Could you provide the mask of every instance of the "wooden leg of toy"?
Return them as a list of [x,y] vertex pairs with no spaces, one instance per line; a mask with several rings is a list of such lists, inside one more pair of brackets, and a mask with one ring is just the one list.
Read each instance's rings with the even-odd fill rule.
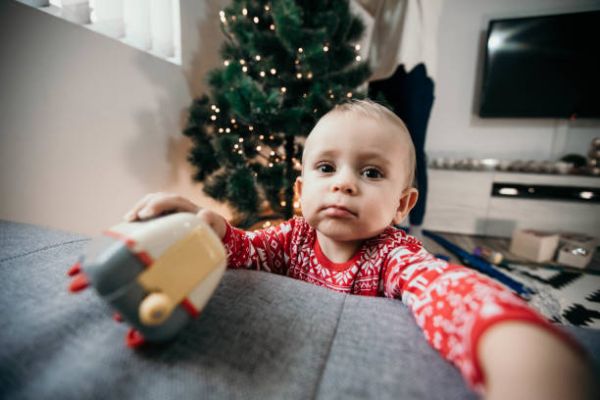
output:
[[151,293],[141,302],[139,309],[139,316],[142,323],[151,326],[159,325],[165,321],[171,314],[175,306],[168,296],[163,293]]

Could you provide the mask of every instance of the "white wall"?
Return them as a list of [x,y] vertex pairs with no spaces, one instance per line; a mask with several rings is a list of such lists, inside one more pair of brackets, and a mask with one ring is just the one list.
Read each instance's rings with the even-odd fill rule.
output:
[[435,157],[472,158],[496,158],[509,160],[524,159],[544,160],[559,157],[567,153],[586,153],[593,138],[600,136],[600,120],[580,120],[572,122],[547,119],[480,119],[476,112],[483,41],[489,19],[600,9],[600,1],[579,0],[445,0],[439,31],[437,78],[435,92],[436,96],[427,134],[426,150],[430,160]]
[[[185,51],[184,69],[93,32],[13,1],[0,1],[0,128],[0,218],[49,226],[93,235],[119,221],[124,213],[145,193],[159,190],[179,192],[206,206],[211,206],[228,215],[227,209],[202,195],[200,186],[191,183],[192,169],[185,159],[190,143],[181,135],[185,113],[193,94],[204,90],[199,74],[221,63],[215,50],[219,43],[194,40]],[[198,35],[201,26],[212,33],[218,30],[218,2],[181,1],[189,29],[199,29],[187,35]],[[197,56],[199,49],[203,50],[202,56]]]

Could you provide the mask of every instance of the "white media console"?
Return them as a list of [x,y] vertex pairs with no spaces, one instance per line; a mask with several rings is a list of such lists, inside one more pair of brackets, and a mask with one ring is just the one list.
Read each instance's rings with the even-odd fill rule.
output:
[[428,169],[428,194],[424,228],[439,231],[506,237],[510,237],[515,229],[532,229],[586,233],[600,238],[600,178],[584,176],[516,173],[492,171],[476,171]]

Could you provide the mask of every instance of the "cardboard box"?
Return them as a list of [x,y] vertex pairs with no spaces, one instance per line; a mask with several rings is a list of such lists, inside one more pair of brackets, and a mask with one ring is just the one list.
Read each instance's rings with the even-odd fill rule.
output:
[[571,244],[565,244],[559,249],[556,261],[560,264],[578,268],[585,268],[589,264],[592,259],[595,249],[590,249]]
[[600,243],[597,237],[590,236],[586,234],[577,233],[571,232],[560,232],[560,246],[568,244],[578,247],[584,248],[592,251],[592,255]]
[[513,234],[509,251],[513,254],[535,262],[545,262],[550,261],[553,259],[559,244],[559,234],[533,230],[516,230]]

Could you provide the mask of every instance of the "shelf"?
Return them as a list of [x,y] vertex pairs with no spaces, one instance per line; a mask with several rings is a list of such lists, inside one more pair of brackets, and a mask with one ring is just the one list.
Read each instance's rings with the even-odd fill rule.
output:
[[[554,231],[567,231],[585,233],[600,237],[600,203],[598,199],[600,192],[600,181],[597,177],[583,176],[517,173],[490,171],[471,171],[428,169],[428,193],[424,227],[433,230],[468,234],[510,237],[515,229],[527,228]],[[525,190],[529,196],[498,196],[501,187]],[[565,193],[580,196],[587,196],[591,199],[576,201],[564,198]],[[540,190],[543,196],[534,197],[527,189]]]

